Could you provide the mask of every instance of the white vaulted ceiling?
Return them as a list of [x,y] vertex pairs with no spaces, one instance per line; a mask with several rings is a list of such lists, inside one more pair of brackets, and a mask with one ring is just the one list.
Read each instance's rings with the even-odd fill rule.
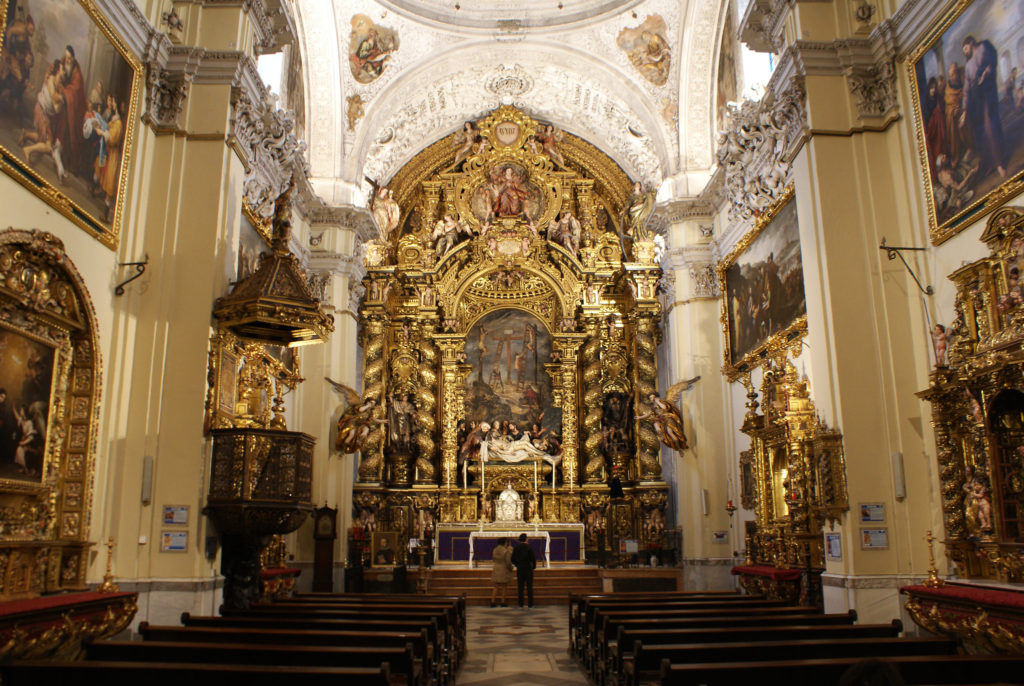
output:
[[[714,71],[726,0],[561,0],[522,0],[294,0],[305,80],[305,108],[313,185],[327,202],[359,202],[365,176],[385,183],[419,150],[501,104],[511,104],[593,143],[620,164],[627,174],[655,187],[675,175],[705,171],[712,166]],[[639,27],[652,14],[663,18],[672,64],[665,84],[657,85],[642,76],[616,42],[621,31]],[[353,18],[361,15],[398,37],[398,48],[391,53],[380,76],[368,83],[358,83],[348,65]],[[346,114],[349,98],[360,99],[364,112],[350,131]]]

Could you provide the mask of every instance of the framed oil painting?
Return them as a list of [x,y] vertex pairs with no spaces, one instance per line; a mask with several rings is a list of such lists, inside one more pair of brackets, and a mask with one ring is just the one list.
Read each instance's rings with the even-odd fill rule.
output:
[[50,455],[49,431],[57,403],[53,402],[59,378],[67,375],[68,352],[16,329],[0,324],[0,479],[8,483],[41,484]]
[[788,188],[775,204],[759,217],[757,223],[737,244],[720,265],[718,272],[722,300],[722,318],[725,340],[723,373],[731,380],[759,365],[765,351],[774,343],[794,340],[806,332],[806,307],[797,211],[792,188]]
[[0,0],[3,44],[0,48],[0,168],[110,248],[117,246],[134,135],[142,66],[114,33],[91,0]]
[[398,550],[397,539],[397,534],[393,532],[371,532],[371,567],[393,567],[397,565],[397,554]]
[[913,113],[927,198],[932,243],[941,243],[1024,189],[1024,4],[1016,0],[960,0],[912,53],[907,63],[914,101]]

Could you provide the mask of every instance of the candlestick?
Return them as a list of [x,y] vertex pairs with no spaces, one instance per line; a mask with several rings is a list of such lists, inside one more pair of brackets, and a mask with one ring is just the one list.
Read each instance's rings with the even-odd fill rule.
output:
[[538,485],[538,463],[535,459],[533,463],[534,465],[534,489],[536,493],[539,490]]

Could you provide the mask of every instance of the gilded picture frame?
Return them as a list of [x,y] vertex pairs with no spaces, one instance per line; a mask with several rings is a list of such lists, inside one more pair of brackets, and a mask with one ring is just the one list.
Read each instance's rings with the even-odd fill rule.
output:
[[[15,438],[9,448],[0,445],[0,493],[23,492],[45,489],[52,471],[51,465],[58,459],[62,444],[62,436],[67,430],[64,424],[65,403],[64,392],[68,387],[73,350],[65,335],[58,338],[43,337],[12,322],[0,321],[0,389],[4,389],[4,400],[0,405],[0,426],[11,420],[15,422]],[[29,389],[31,379],[39,376],[40,371],[49,376],[44,397],[35,397]],[[32,359],[38,359],[46,369],[32,370]],[[35,404],[46,409],[36,417],[33,411]],[[37,356],[42,349],[44,357]],[[28,430],[21,428],[33,424]],[[53,355],[47,362],[46,355]]]
[[0,82],[0,167],[6,173],[109,248],[116,249],[119,240],[139,112],[143,68],[92,0],[0,0],[0,60],[7,73]]
[[721,295],[721,321],[724,337],[722,372],[730,382],[759,366],[771,350],[793,344],[806,334],[807,323],[799,229],[794,190],[790,185],[775,203],[759,216],[752,229],[743,236],[716,268]]
[[371,551],[370,566],[379,568],[384,567],[397,567],[399,551],[398,545],[399,535],[395,532],[385,532],[375,531],[371,533]]
[[[1022,50],[1024,7],[1018,3],[1001,3],[994,0],[960,0],[943,16],[908,56],[906,67],[912,95],[912,113],[928,213],[930,239],[934,245],[941,244],[1024,190],[1024,76],[1024,62],[1018,71],[1003,54]],[[986,71],[994,77],[982,78]]]

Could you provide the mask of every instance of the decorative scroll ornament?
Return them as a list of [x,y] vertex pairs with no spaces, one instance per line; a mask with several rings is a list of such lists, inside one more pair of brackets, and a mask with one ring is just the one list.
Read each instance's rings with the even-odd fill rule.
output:
[[721,135],[716,156],[718,163],[724,170],[724,182],[730,205],[729,216],[732,221],[749,221],[758,213],[772,205],[785,192],[793,158],[804,137],[806,121],[804,88],[802,80],[796,79],[790,87],[772,100],[766,98],[760,102],[746,101],[739,107],[729,106],[730,115],[726,130]]
[[185,72],[173,72],[162,69],[155,65],[150,65],[147,74],[147,90],[146,109],[142,118],[159,133],[173,132],[179,129],[179,118],[192,83],[192,75]]
[[718,285],[718,278],[713,263],[704,263],[702,264],[693,264],[689,266],[689,274],[691,279],[692,291],[692,297],[700,297],[717,298],[719,294]]
[[847,79],[851,92],[855,97],[858,114],[862,117],[880,117],[886,115],[898,106],[895,71],[891,63],[887,61],[880,66],[851,69],[847,74]]
[[521,65],[517,64],[511,67],[500,65],[497,70],[487,77],[485,87],[487,91],[499,96],[512,97],[520,96],[531,91],[534,86],[534,79]]

